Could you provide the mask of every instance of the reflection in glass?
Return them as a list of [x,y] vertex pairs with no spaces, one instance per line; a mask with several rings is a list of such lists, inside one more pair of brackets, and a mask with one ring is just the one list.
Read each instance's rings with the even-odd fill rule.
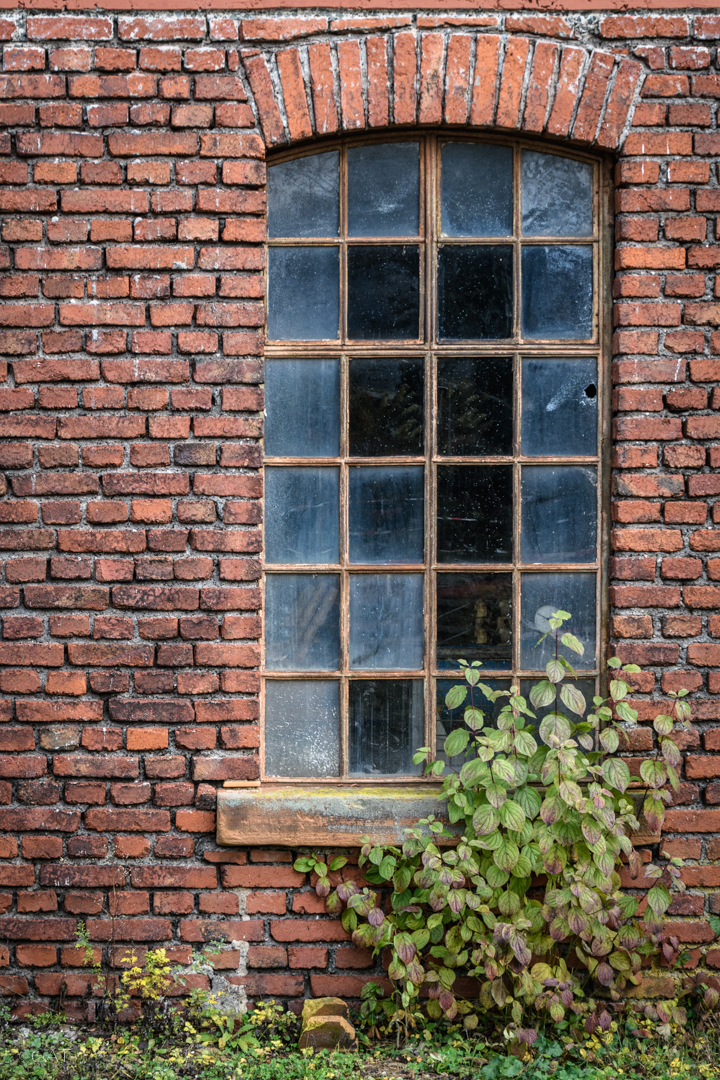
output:
[[527,465],[522,467],[521,500],[521,545],[523,562],[555,563],[594,562],[597,556],[597,472],[595,467],[573,466]]
[[424,374],[422,360],[354,359],[349,363],[349,438],[350,454],[354,456],[371,456],[422,455],[424,448],[423,432],[424,428],[423,401]]
[[591,164],[556,155],[527,150],[523,150],[521,172],[522,232],[526,236],[584,237],[592,235],[592,193],[593,169]]
[[586,339],[592,337],[593,259],[593,249],[589,246],[523,246],[521,255],[522,277],[522,336],[531,339]]
[[348,236],[364,237],[417,236],[419,221],[419,142],[392,142],[352,147],[348,147],[347,158],[348,180]]
[[271,671],[302,671],[337,670],[340,661],[339,615],[340,581],[338,574],[267,574],[265,582],[265,668]]
[[339,683],[334,680],[266,680],[265,688],[265,772],[267,776],[308,777],[333,777],[340,773]]
[[339,557],[339,470],[334,467],[265,467],[265,557],[267,562],[276,564],[331,563],[337,562]]
[[[499,698],[494,702],[489,701],[477,687],[469,688],[466,700],[461,706],[451,712],[445,704],[445,698],[452,686],[458,684],[468,686],[463,679],[437,679],[436,688],[436,750],[437,758],[444,761],[457,771],[461,768],[465,758],[464,753],[448,758],[444,750],[445,739],[452,731],[464,726],[464,710],[471,703],[485,714],[483,727],[493,728],[497,726],[497,720],[502,708],[507,702],[507,698]],[[508,679],[487,679],[481,671],[480,681],[494,691],[508,691],[512,682]]]
[[541,572],[521,574],[521,667],[526,670],[544,670],[546,664],[555,654],[554,640],[550,637],[536,647],[539,638],[550,630],[548,619],[552,611],[560,609],[571,613],[572,619],[563,626],[576,636],[586,648],[582,658],[568,651],[566,656],[577,670],[595,667],[595,618],[596,574],[592,573]]
[[339,152],[335,150],[295,159],[271,166],[268,170],[268,236],[273,237],[334,237],[338,235],[339,223]]
[[468,142],[446,143],[442,148],[441,169],[441,200],[442,234],[446,236],[472,236],[485,237],[512,235],[512,193],[513,152],[512,147]]
[[[531,689],[537,680],[520,680],[520,692],[526,699],[528,705],[536,715],[535,719],[527,716],[525,722],[533,725],[537,731],[543,718],[549,713],[557,711],[562,713],[573,722],[579,722],[581,717],[567,708],[559,697],[559,686],[558,690],[558,698],[549,705],[541,708],[536,708],[530,703],[529,696]],[[576,679],[566,678],[565,683],[572,685],[584,695],[588,707],[585,712],[585,718],[593,709],[592,700],[596,692],[594,679]]]
[[452,667],[459,658],[470,662],[480,660],[486,668],[505,669],[511,667],[512,651],[512,578],[511,574],[471,573],[438,573],[436,580],[437,612],[437,662],[439,667]]
[[483,466],[450,465],[437,467],[437,500],[438,562],[445,563],[475,562],[484,563],[509,562],[512,558],[512,505],[513,485],[511,465]]
[[550,456],[593,455],[597,453],[597,424],[598,402],[597,367],[595,358],[576,359],[524,359],[522,365],[522,453],[527,456],[544,455]]
[[419,775],[423,767],[412,764],[412,756],[416,749],[423,744],[424,731],[423,682],[419,680],[351,680],[349,684],[349,773],[356,776],[409,775]]
[[339,250],[335,247],[269,247],[268,252],[268,337],[272,340],[336,340],[339,332]]
[[347,252],[348,338],[360,340],[381,339],[417,339],[419,335],[419,250],[416,246],[387,245],[383,246],[349,246]]
[[438,336],[443,339],[505,339],[512,335],[513,254],[510,245],[443,245],[438,248],[437,280],[438,284]]
[[511,358],[438,359],[438,454],[450,456],[508,455],[512,453],[513,409],[513,378]]
[[393,670],[417,670],[423,667],[423,576],[419,574],[358,574],[350,576],[350,667],[358,669]]
[[338,360],[285,360],[265,359],[265,452],[267,456],[302,457],[320,457],[337,456],[339,452],[340,424],[340,386]]
[[423,538],[424,470],[422,466],[390,467],[369,466],[349,468],[349,518],[350,562],[372,564],[421,562],[423,558]]

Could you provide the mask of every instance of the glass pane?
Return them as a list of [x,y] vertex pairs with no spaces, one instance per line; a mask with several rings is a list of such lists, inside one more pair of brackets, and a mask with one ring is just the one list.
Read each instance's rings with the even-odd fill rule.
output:
[[366,237],[417,236],[419,229],[419,142],[394,142],[348,148],[347,157],[348,178],[348,235]]
[[[464,710],[470,702],[484,713],[484,727],[496,727],[500,710],[507,702],[507,698],[499,698],[494,703],[489,701],[479,689],[469,687],[466,701],[459,707],[450,711],[445,704],[446,695],[453,685],[460,684],[467,687],[465,680],[451,679],[437,679],[436,688],[436,750],[437,758],[444,761],[457,771],[465,761],[464,753],[448,758],[444,751],[444,741],[452,731],[464,726]],[[493,690],[509,690],[511,683],[508,679],[487,679],[481,674],[481,682]]]
[[265,364],[265,452],[267,456],[314,457],[335,456],[339,455],[340,397],[339,365],[337,360],[282,360],[266,359]]
[[522,233],[528,236],[559,236],[568,237],[591,236],[593,231],[592,198],[593,172],[592,165],[556,155],[523,150],[521,171]]
[[438,359],[438,453],[442,455],[461,456],[508,455],[512,453],[513,424],[513,383],[512,362],[511,358]]
[[[547,706],[537,709],[532,706],[529,699],[530,690],[536,684],[537,680],[524,679],[519,682],[522,696],[526,698],[528,705],[536,714],[536,718],[527,717],[527,722],[531,724],[537,729],[546,714],[557,711],[561,712],[574,722],[580,721],[581,717],[569,710],[559,698]],[[584,695],[588,707],[585,712],[585,717],[593,711],[592,700],[596,692],[595,679],[581,679],[575,680],[570,678],[565,681],[571,684]]]
[[354,456],[405,455],[422,455],[424,451],[424,392],[423,361],[382,359],[364,360],[356,359],[349,362],[349,438],[350,454]]
[[349,686],[349,746],[350,754],[349,771],[351,775],[419,775],[423,767],[412,764],[412,755],[424,742],[423,682],[419,680],[389,680],[351,680]]
[[338,235],[339,223],[339,152],[334,150],[296,159],[271,166],[268,170],[268,236],[273,237],[333,237]]
[[265,771],[267,776],[310,777],[334,777],[340,773],[340,758],[339,685],[336,680],[268,680],[265,685]]
[[348,276],[348,337],[354,339],[417,339],[419,335],[419,249],[415,246],[391,246],[349,246],[347,252]]
[[446,143],[442,148],[441,171],[441,196],[442,234],[448,236],[475,236],[484,237],[512,235],[512,198],[513,151],[511,147],[467,142]]
[[298,467],[276,468],[266,467],[265,473],[265,556],[268,563],[284,564],[307,563],[337,563],[339,556],[339,472],[338,468]]
[[334,340],[338,338],[339,329],[339,253],[336,247],[270,247],[268,251],[268,337],[272,340]]
[[522,369],[522,453],[529,456],[536,455],[558,456],[571,455],[593,455],[597,453],[597,367],[595,358],[583,358],[578,360],[524,359]]
[[595,467],[534,465],[522,467],[522,518],[521,535],[522,561],[528,563],[536,562],[559,563],[594,562],[597,556],[597,472]]
[[513,479],[511,465],[485,466],[438,466],[437,473],[438,526],[438,563],[509,562],[512,558]]
[[505,669],[511,667],[512,617],[512,576],[508,574],[438,573],[436,583],[437,607],[437,667],[454,667],[460,658],[470,662],[480,660],[486,668]]
[[590,246],[523,246],[522,251],[522,336],[533,339],[586,339],[592,336],[593,264],[593,252]]
[[363,574],[350,576],[350,667],[358,669],[397,670],[415,670],[423,667],[423,574]]
[[271,671],[336,670],[339,666],[340,580],[337,574],[268,574],[265,583],[266,652],[265,661],[266,669]]
[[584,669],[595,667],[595,613],[596,573],[556,573],[530,573],[521,575],[521,667],[527,670],[543,670],[547,661],[555,656],[555,641],[550,637],[536,647],[539,638],[550,630],[548,616],[555,610],[561,609],[571,613],[572,618],[563,628],[573,633],[585,645],[585,652],[582,658],[560,647],[575,668]]
[[512,335],[512,300],[513,288],[512,249],[509,245],[496,246],[463,245],[459,246],[441,246],[438,250],[438,336],[443,339],[503,339]]
[[423,540],[424,470],[422,466],[393,467],[368,466],[349,469],[349,556],[352,563],[367,563],[372,564],[422,562],[423,557]]

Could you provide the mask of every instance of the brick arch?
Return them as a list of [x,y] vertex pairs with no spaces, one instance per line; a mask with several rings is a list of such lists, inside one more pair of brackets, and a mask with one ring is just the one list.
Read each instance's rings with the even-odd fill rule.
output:
[[612,151],[622,147],[644,74],[640,62],[602,50],[523,36],[436,31],[423,33],[407,31],[261,50],[247,48],[241,53],[267,148],[340,132],[382,129],[396,125],[445,124],[549,135]]

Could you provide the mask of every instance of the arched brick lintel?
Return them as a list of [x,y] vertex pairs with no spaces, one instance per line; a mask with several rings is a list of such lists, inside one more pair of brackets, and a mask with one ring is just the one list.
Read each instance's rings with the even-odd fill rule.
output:
[[410,31],[266,50],[246,49],[241,53],[267,148],[345,131],[378,130],[396,125],[444,124],[542,134],[609,151],[619,151],[628,130],[644,74],[642,65],[629,57],[597,49],[514,35]]

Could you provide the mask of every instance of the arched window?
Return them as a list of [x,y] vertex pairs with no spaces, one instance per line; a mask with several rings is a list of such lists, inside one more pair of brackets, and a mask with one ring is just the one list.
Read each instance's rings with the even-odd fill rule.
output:
[[551,606],[572,611],[572,630],[586,643],[581,687],[592,694],[598,667],[601,551],[600,418],[603,411],[600,165],[589,157],[493,136],[483,139],[406,133],[395,138],[343,141],[314,152],[274,158],[268,173],[268,325],[266,349],[264,759],[265,778],[379,779],[418,776],[411,755],[419,745],[441,745],[451,723],[443,704],[457,658],[482,661],[482,680],[499,689],[544,670],[550,647],[536,644]]

